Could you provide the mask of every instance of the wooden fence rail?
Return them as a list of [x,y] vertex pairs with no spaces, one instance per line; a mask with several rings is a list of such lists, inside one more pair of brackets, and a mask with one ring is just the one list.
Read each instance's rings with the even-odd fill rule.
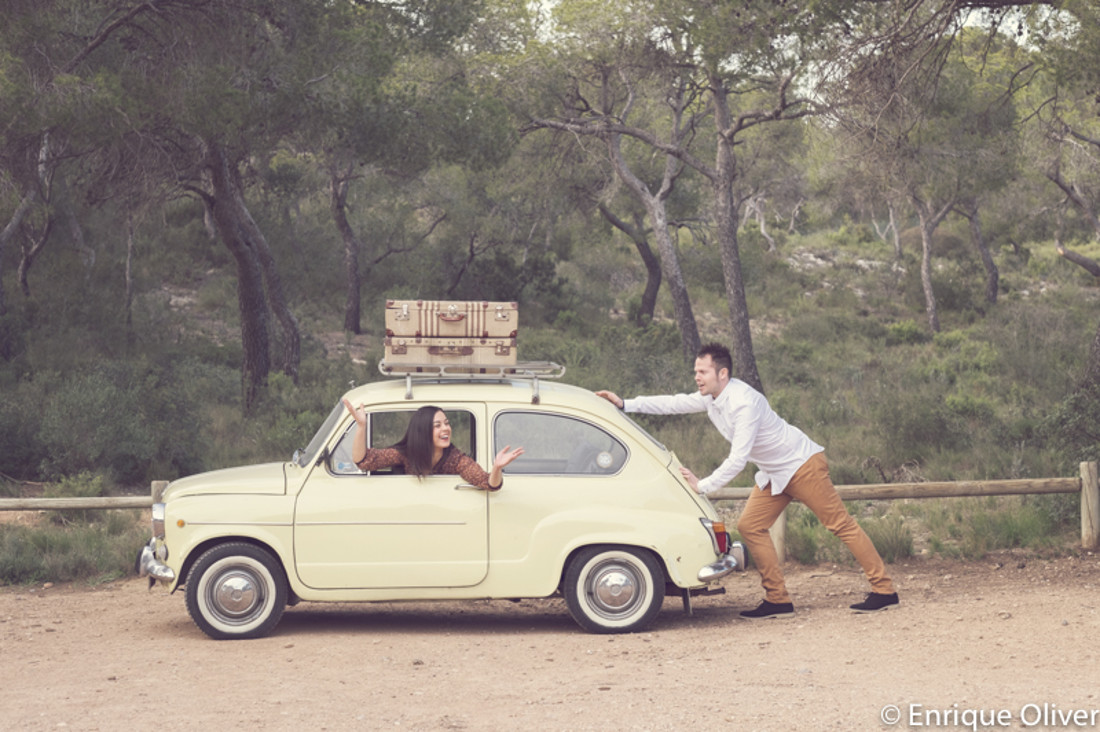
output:
[[[1088,551],[1100,548],[1100,486],[1098,482],[1097,462],[1080,463],[1080,477],[1044,479],[911,483],[884,484],[840,485],[836,489],[843,500],[882,500],[1007,495],[1077,493],[1081,494],[1081,546]],[[712,500],[746,500],[754,487],[723,488],[710,494]],[[785,558],[786,514],[785,510],[772,528],[772,537],[780,556]]]
[[[1100,480],[1097,463],[1087,462],[1080,465],[1080,477],[1074,478],[875,484],[836,486],[842,500],[881,500],[977,496],[1081,493],[1081,541],[1083,549],[1092,550],[1100,549]],[[0,498],[0,510],[121,509],[150,507],[167,485],[167,481],[153,481],[150,496],[79,498]],[[745,500],[754,488],[741,487],[721,489],[710,494],[711,500]],[[772,536],[780,556],[785,556],[785,512],[772,528]]]

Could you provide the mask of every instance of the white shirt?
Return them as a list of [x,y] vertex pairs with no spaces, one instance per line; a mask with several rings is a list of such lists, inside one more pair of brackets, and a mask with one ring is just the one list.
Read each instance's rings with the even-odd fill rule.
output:
[[699,491],[706,494],[726,485],[742,471],[749,461],[759,468],[754,480],[759,487],[770,484],[773,496],[782,493],[797,470],[811,457],[825,449],[805,435],[802,431],[783,420],[771,408],[764,395],[739,379],[731,379],[717,398],[699,393],[639,397],[624,400],[624,411],[660,415],[706,412],[712,422],[731,445],[729,455],[711,475],[698,482]]

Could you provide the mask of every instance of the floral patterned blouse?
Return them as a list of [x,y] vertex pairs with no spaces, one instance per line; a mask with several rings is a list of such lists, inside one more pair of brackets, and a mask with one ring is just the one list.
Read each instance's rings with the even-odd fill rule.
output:
[[[432,469],[432,474],[458,474],[468,483],[489,491],[499,490],[503,484],[493,487],[489,486],[490,474],[482,469],[476,461],[454,446],[447,448],[441,458]],[[356,464],[363,471],[371,471],[405,465],[404,454],[395,448],[388,448],[369,448],[364,458]]]

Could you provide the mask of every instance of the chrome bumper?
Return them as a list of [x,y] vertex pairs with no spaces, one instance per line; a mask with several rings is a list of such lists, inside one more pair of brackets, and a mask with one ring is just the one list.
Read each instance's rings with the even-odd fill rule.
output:
[[745,554],[743,545],[739,542],[733,542],[728,552],[720,557],[718,561],[705,566],[698,572],[698,580],[705,583],[710,583],[718,580],[735,571],[743,571],[745,567]]
[[137,569],[139,576],[144,577],[148,576],[153,580],[171,583],[175,578],[175,572],[157,557],[157,546],[156,539],[152,539],[141,551],[137,561]]

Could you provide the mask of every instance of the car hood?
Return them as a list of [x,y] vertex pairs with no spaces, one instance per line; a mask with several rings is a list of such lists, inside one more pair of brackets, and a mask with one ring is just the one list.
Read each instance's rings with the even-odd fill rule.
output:
[[230,468],[197,474],[171,482],[164,492],[164,500],[202,494],[259,494],[280,495],[286,492],[285,464],[281,462]]

